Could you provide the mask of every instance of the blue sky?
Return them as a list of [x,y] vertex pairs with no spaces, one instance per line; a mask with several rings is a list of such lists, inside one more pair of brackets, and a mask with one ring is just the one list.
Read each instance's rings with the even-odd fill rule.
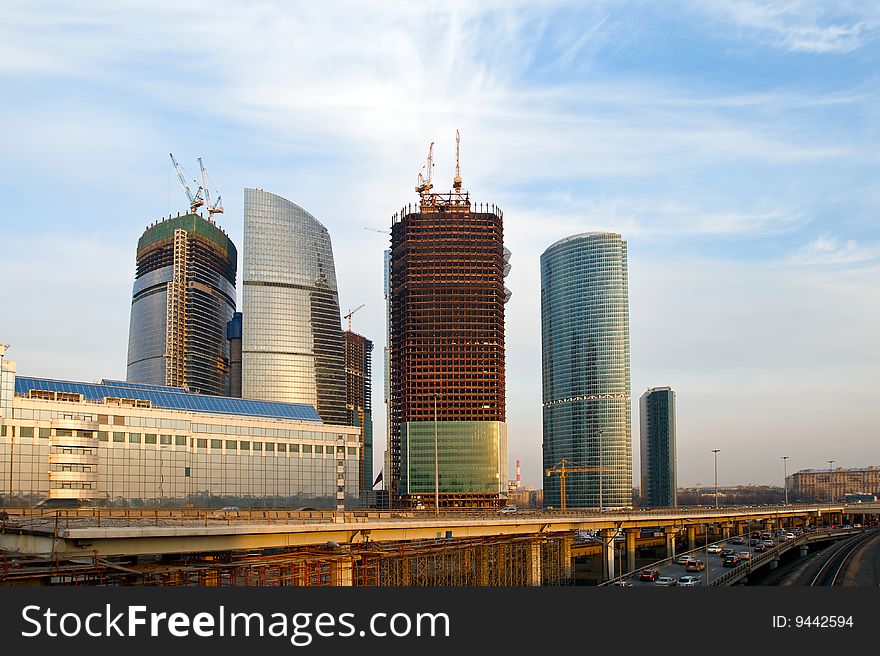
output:
[[[227,207],[220,223],[240,247],[243,187],[255,186],[280,194],[308,209],[328,227],[334,242],[342,312],[366,302],[354,326],[381,346],[385,334],[382,289],[383,236],[362,227],[387,228],[400,205],[417,200],[412,190],[430,141],[436,141],[436,188],[452,184],[455,128],[462,132],[462,177],[473,198],[503,207],[507,245],[513,252],[508,311],[508,409],[511,461],[520,457],[527,484],[541,481],[539,255],[560,237],[588,230],[616,230],[629,242],[634,468],[638,480],[638,396],[648,386],[671,385],[678,393],[679,481],[712,484],[711,448],[719,448],[720,483],[781,482],[783,454],[791,470],[824,465],[829,458],[844,466],[878,464],[880,279],[880,8],[876,3],[791,0],[776,2],[497,2],[171,3],[31,2],[2,1],[0,27],[0,336],[22,373],[88,380],[124,376],[135,244],[146,224],[187,207],[166,154],[171,151],[192,174],[201,155]],[[378,426],[385,420],[380,394],[374,398]],[[382,391],[382,368],[377,361],[374,390]]]

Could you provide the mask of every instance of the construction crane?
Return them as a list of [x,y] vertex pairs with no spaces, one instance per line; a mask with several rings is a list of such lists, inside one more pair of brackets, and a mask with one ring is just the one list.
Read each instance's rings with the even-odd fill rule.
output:
[[546,470],[546,476],[549,477],[554,473],[560,474],[560,498],[561,510],[566,511],[566,478],[569,473],[594,472],[611,471],[607,468],[597,467],[567,467],[568,459],[562,459],[552,468]]
[[455,175],[453,183],[453,187],[456,193],[460,194],[462,183],[462,179],[460,173],[459,157],[460,151],[460,134],[458,128],[456,131],[456,156]]
[[390,235],[392,231],[385,229],[379,229],[367,227],[364,227],[363,229],[383,234],[387,234]]
[[201,196],[202,191],[202,187],[199,188],[195,195],[193,195],[188,185],[185,177],[182,168],[174,157],[173,154],[169,153],[172,162],[176,171],[179,180],[184,189],[186,195],[190,203],[190,210],[192,213],[196,213],[199,207],[203,205],[204,201]]
[[433,187],[431,180],[432,180],[433,160],[433,148],[434,142],[432,141],[429,147],[429,151],[426,166],[422,169],[426,171],[424,177],[421,172],[418,175],[418,183],[414,190],[421,195],[423,200]]
[[349,313],[343,316],[348,320],[348,331],[351,332],[352,330],[352,315],[361,309],[365,307],[365,304],[361,304],[361,305],[354,309],[349,311]]
[[201,157],[199,157],[198,160],[201,172],[202,182],[202,187],[204,191],[206,207],[210,218],[215,214],[223,213],[224,209],[222,205],[222,197],[218,194],[216,201],[212,206],[209,189],[209,179]]

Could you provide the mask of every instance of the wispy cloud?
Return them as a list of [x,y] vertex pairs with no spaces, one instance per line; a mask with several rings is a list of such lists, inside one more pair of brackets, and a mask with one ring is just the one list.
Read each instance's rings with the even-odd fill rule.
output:
[[770,45],[787,51],[823,54],[852,52],[877,37],[880,24],[880,11],[875,3],[827,2],[820,0],[773,0],[767,1],[745,0],[717,0],[710,3],[700,2],[698,10],[711,15],[722,23],[731,23],[746,33]]
[[796,265],[851,265],[862,264],[880,261],[880,244],[861,245],[854,239],[843,240],[836,236],[827,234],[820,236],[795,253],[790,260]]

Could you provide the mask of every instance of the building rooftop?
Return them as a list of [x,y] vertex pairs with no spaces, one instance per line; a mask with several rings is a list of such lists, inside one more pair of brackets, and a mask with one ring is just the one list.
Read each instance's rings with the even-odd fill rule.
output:
[[80,394],[85,401],[100,402],[107,398],[120,398],[147,401],[155,408],[196,412],[315,422],[322,422],[316,410],[311,405],[273,402],[228,397],[194,394],[182,388],[150,385],[103,379],[100,383],[89,383],[18,376],[15,381],[15,395],[26,397],[31,390]]

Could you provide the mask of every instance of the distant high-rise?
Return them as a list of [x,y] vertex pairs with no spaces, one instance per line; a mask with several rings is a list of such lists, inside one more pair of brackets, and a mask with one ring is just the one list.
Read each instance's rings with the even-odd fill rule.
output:
[[[618,233],[592,232],[568,237],[553,244],[541,256],[541,290],[544,465],[547,470],[566,458],[569,467],[603,469],[598,471],[567,474],[566,499],[567,507],[627,507],[632,505],[632,459],[630,401],[630,365],[627,276],[627,246]],[[545,505],[560,507],[559,475],[544,478]]]
[[244,189],[244,247],[242,345],[242,397],[247,398],[313,405],[325,423],[345,424],[347,420],[345,378],[345,348],[342,332],[331,241],[327,229],[304,209],[280,196],[257,189]]
[[215,223],[191,213],[158,222],[148,227],[138,242],[136,260],[136,275],[133,290],[127,366],[127,382],[185,387],[194,392],[215,395],[227,395],[229,353],[225,326],[235,313],[237,252],[230,239]]
[[445,194],[431,193],[430,178],[420,185],[421,201],[419,207],[407,207],[393,217],[390,264],[390,340],[391,400],[390,489],[398,504],[435,506],[435,467],[439,472],[439,503],[446,507],[493,507],[500,504],[507,487],[507,436],[505,418],[505,361],[504,306],[507,296],[504,282],[509,254],[503,246],[502,213],[494,206],[472,204],[456,176],[455,191]]
[[676,488],[675,406],[675,392],[669,387],[648,388],[640,399],[641,492],[642,502],[646,507],[673,507],[677,505]]
[[346,352],[345,362],[347,399],[346,406],[348,417],[347,425],[360,427],[360,447],[359,488],[363,493],[372,490],[373,450],[372,395],[371,387],[373,342],[351,331],[344,331]]

